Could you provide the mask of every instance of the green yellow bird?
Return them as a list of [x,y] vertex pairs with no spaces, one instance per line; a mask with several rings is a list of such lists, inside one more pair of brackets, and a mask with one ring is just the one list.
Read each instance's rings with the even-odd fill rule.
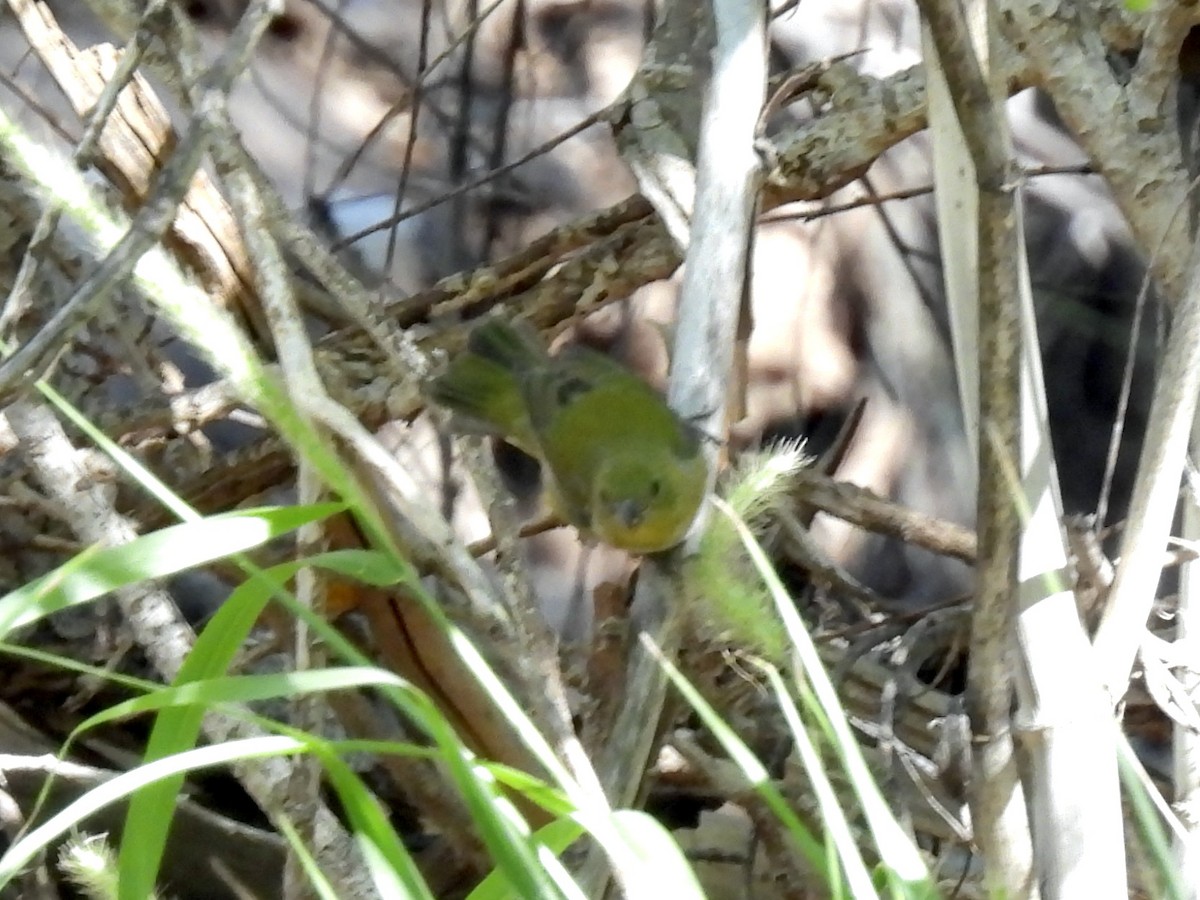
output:
[[587,535],[636,554],[662,551],[682,541],[705,496],[708,470],[701,445],[702,433],[678,417],[655,390],[609,357],[584,347],[571,346],[551,357],[532,329],[493,318],[472,329],[465,351],[451,362],[446,371],[429,384],[429,399],[476,426],[506,439],[540,461],[553,504],[562,517]]

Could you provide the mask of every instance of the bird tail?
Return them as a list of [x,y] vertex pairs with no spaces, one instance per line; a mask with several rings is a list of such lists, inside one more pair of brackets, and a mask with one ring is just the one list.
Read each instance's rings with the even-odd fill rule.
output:
[[427,391],[428,398],[466,420],[467,424],[514,439],[519,444],[526,444],[530,429],[521,383],[524,374],[547,361],[548,355],[532,329],[493,318],[474,328],[468,338],[466,350],[452,361],[445,372],[431,382]]
[[473,354],[504,368],[514,374],[519,374],[545,362],[548,355],[538,337],[531,327],[524,323],[512,323],[496,318],[484,322],[474,328],[468,337],[467,352]]

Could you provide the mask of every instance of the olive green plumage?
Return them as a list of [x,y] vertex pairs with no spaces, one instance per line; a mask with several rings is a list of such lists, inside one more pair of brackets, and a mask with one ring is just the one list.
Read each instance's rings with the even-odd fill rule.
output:
[[583,531],[614,546],[636,552],[659,552],[681,541],[703,500],[707,482],[707,469],[698,431],[677,417],[657,391],[607,356],[575,345],[552,357],[531,329],[494,318],[474,328],[466,349],[428,389],[430,399],[476,426],[502,436],[542,462],[553,501],[562,516]]

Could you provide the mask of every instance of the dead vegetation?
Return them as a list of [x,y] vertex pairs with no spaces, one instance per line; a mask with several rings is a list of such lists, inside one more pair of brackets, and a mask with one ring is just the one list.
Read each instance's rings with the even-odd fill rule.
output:
[[[10,3],[2,43],[10,90],[0,106],[34,136],[69,188],[84,181],[120,227],[103,232],[51,196],[11,150],[0,153],[2,328],[11,353],[0,369],[6,428],[0,468],[0,564],[6,590],[17,590],[96,544],[115,544],[177,520],[33,392],[42,377],[203,515],[332,493],[366,505],[254,554],[264,567],[317,547],[346,551],[390,541],[433,586],[443,614],[468,634],[574,775],[595,781],[616,805],[642,804],[677,832],[713,897],[818,895],[785,830],[641,652],[638,634],[651,632],[751,748],[802,819],[820,819],[783,721],[739,642],[680,613],[672,564],[634,560],[541,520],[536,475],[515,452],[448,438],[420,404],[419,384],[481,314],[519,315],[553,337],[601,346],[662,387],[691,288],[679,275],[699,142],[712,27],[690,4],[503,2],[473,25],[478,3],[233,3]],[[723,461],[781,437],[805,436],[816,462],[797,476],[790,498],[759,523],[762,541],[813,635],[880,783],[947,890],[968,897],[985,883],[967,804],[979,776],[964,693],[972,631],[976,462],[960,408],[933,214],[926,91],[913,10],[830,3],[773,16],[768,99],[751,144],[761,169],[750,263],[711,270],[706,280],[729,323],[729,366],[699,348],[684,357],[701,374],[669,382],[673,401],[699,382],[729,409],[712,423]],[[1103,159],[1058,61],[1011,43],[994,63],[1009,92],[1041,86],[1059,107],[1026,94],[1009,104],[1025,181],[1026,229],[1062,502],[1070,513],[1107,511],[1072,528],[1067,579],[1089,636],[1108,613],[1114,550],[1135,483],[1158,353],[1153,318],[1131,331],[1138,286],[1151,276],[1164,316],[1182,317],[1188,238],[1180,153],[1129,169],[1124,142]],[[303,765],[242,766],[189,784],[161,880],[174,897],[294,895],[299,877],[274,829],[297,812],[339,897],[368,896],[339,811]],[[546,770],[453,649],[441,619],[410,592],[329,573],[295,585],[359,649],[430,696],[471,751],[543,777]],[[36,793],[52,771],[51,809],[140,759],[147,726],[139,719],[86,736],[69,763],[48,759],[81,719],[130,695],[98,678],[6,653],[0,722],[5,830],[12,839],[35,820]],[[52,616],[20,634],[20,643],[107,671],[170,681],[242,573],[229,560]],[[384,755],[354,761],[405,837],[435,897],[463,896],[495,865],[453,780],[432,760]],[[1187,658],[1148,660],[1123,707],[1127,729],[1168,795],[1170,724],[1195,720]],[[415,740],[422,730],[368,693],[337,692],[327,704],[264,708],[302,727],[365,740]],[[245,674],[319,666],[331,647],[270,606],[233,670]],[[1102,38],[1114,54],[1141,47],[1137,83],[1151,91],[1163,65],[1185,22],[1102,9]],[[1150,629],[1168,640],[1177,562],[1157,540],[1153,571],[1166,570]],[[183,294],[168,298],[144,269],[149,247],[174,262]],[[57,896],[49,857],[32,867],[12,896]],[[215,712],[201,726],[209,743],[258,732]],[[1129,838],[1131,883],[1154,895],[1138,840]],[[566,861],[597,892],[606,877],[578,848]],[[292,430],[269,402],[273,386],[289,394],[303,422]],[[203,302],[217,314],[210,332],[168,305]],[[1143,147],[1180,130],[1161,104]],[[1046,895],[1070,896],[1052,865],[1037,858]],[[723,250],[737,237],[731,217],[704,226]],[[260,382],[238,371],[243,347],[266,362]],[[338,462],[340,483],[309,456],[314,447]],[[105,831],[121,820],[111,809],[88,828]],[[549,814],[522,801],[534,826]]]

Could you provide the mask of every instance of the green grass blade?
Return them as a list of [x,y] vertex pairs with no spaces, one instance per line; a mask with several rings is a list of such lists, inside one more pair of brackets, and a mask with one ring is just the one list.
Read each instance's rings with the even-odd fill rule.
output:
[[[792,733],[796,749],[817,799],[822,821],[846,876],[848,886],[855,898],[878,897],[870,873],[863,860],[841,802],[825,770],[825,765],[800,716],[778,672],[773,666],[763,665],[762,669],[775,693],[777,702]],[[835,878],[840,876],[830,868]]]
[[118,588],[150,579],[164,577],[257,547],[302,525],[322,519],[343,509],[340,504],[320,504],[306,507],[278,507],[234,512],[165,528],[116,547],[91,548],[49,573],[0,598],[0,638],[6,637],[15,629],[29,625],[54,612],[94,600]]
[[745,525],[718,497],[713,500],[722,514],[729,516],[741,536],[747,552],[775,600],[777,610],[795,654],[833,734],[833,745],[859,800],[885,869],[901,883],[901,893],[915,892],[917,896],[935,895],[936,889],[926,866],[917,849],[896,820],[877,787],[814,645],[790,597],[765,554]]
[[285,816],[279,818],[276,824],[281,836],[285,839],[309,880],[311,886],[320,900],[338,900],[334,887],[321,870],[316,860],[305,844],[294,823]]
[[1174,812],[1164,803],[1161,815],[1149,791],[1155,789],[1127,739],[1122,735],[1118,743],[1118,762],[1120,775],[1138,832],[1162,887],[1164,900],[1183,900],[1192,896],[1184,882],[1174,856],[1170,839],[1162,824],[1167,819],[1178,839],[1187,840],[1191,837],[1174,817]]
[[[577,823],[569,819],[559,819],[538,830],[534,835],[534,840],[554,854],[560,854],[586,831]],[[494,870],[467,896],[466,900],[521,900],[502,871]]]
[[412,898],[416,900],[435,900],[410,854],[388,820],[386,812],[356,774],[328,747],[317,745],[315,751],[322,763],[328,780],[336,792],[360,849],[366,866],[381,897]]
[[290,737],[269,736],[237,741],[196,749],[148,764],[118,775],[91,790],[12,844],[0,859],[0,887],[5,886],[31,863],[37,855],[60,838],[79,826],[87,817],[161,778],[180,777],[190,771],[224,765],[244,759],[295,754],[304,750],[306,745]]
[[764,801],[773,814],[784,824],[807,862],[824,882],[828,883],[830,879],[825,850],[791,808],[771,780],[763,764],[678,669],[665,658],[655,646],[651,645],[651,652],[655,654],[668,677],[711,732],[754,790]]
[[[371,551],[347,550],[327,553],[303,560],[286,563],[258,573],[236,588],[202,631],[174,681],[176,687],[223,676],[267,603],[274,596],[300,615],[336,650],[347,651],[351,647],[331,625],[296,602],[283,586],[302,566],[315,565],[347,575],[386,584],[410,575],[410,568],[392,566],[389,557]],[[169,822],[182,784],[182,779],[162,779],[134,797],[129,806],[119,857],[123,883],[131,892],[151,889],[157,878],[166,841],[166,830],[160,823]],[[144,756],[148,761],[184,751],[196,744],[206,708],[202,705],[164,707],[151,733]],[[369,661],[354,651],[355,662],[371,670]]]

